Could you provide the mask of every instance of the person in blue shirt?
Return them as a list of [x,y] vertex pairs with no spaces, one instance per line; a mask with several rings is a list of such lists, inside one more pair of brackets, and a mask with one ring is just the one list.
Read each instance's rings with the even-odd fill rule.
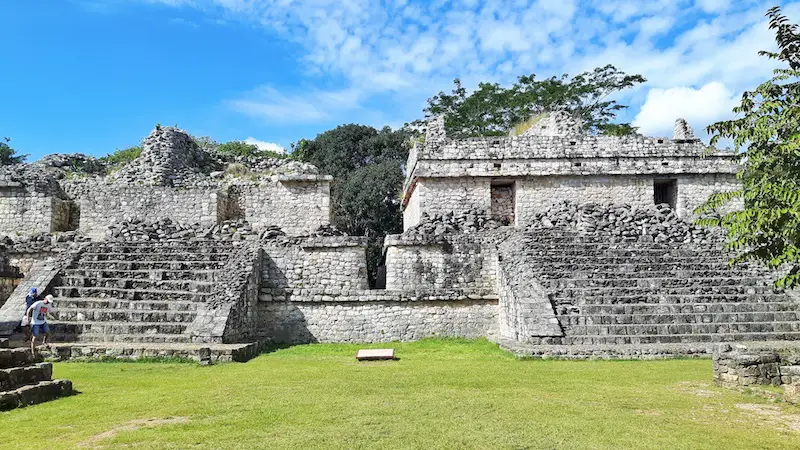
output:
[[25,299],[26,305],[26,317],[24,317],[22,322],[20,325],[25,336],[26,341],[31,338],[31,327],[27,320],[27,311],[31,306],[32,304],[36,302],[38,297],[38,293],[37,288],[33,287],[29,291]]

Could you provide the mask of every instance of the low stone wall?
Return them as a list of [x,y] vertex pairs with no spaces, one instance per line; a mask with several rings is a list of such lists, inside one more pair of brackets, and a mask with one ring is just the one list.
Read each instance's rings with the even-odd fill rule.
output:
[[385,239],[386,257],[386,289],[391,290],[404,290],[428,292],[451,289],[496,290],[496,268],[493,263],[496,254],[494,244],[482,233],[454,234],[436,236],[430,238],[414,239],[401,235],[390,235]]
[[716,383],[724,387],[737,388],[760,385],[784,386],[784,399],[793,403],[800,403],[800,348],[796,347],[787,349],[750,347],[743,345],[721,344],[714,348],[713,359],[713,378]]
[[190,224],[197,223],[205,226],[216,224],[224,218],[225,208],[219,190],[214,188],[206,189],[178,189],[160,186],[129,185],[118,185],[110,184],[96,187],[80,197],[80,231],[91,236],[101,237],[106,235],[109,225],[133,218],[154,220],[160,218],[167,217],[178,223]]
[[320,289],[332,295],[338,295],[343,292],[368,288],[365,239],[359,237],[333,236],[267,241],[263,247],[265,254],[262,269],[261,301],[287,300],[294,291]]
[[301,302],[263,302],[259,304],[261,331],[267,337],[280,344],[294,344],[320,342],[373,342],[410,341],[428,337],[462,337],[466,338],[495,337],[498,332],[498,309],[496,300],[410,301],[365,301]]
[[70,202],[40,193],[27,192],[23,187],[12,187],[0,185],[0,231],[9,234],[32,234],[46,232],[66,230],[69,225]]

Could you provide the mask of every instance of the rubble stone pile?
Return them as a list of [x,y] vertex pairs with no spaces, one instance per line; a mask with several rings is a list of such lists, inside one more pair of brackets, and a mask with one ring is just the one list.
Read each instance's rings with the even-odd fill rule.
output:
[[37,194],[40,196],[51,196],[63,199],[67,198],[65,193],[60,186],[55,176],[43,166],[36,164],[13,164],[15,165],[0,166],[0,183],[19,183],[29,194]]
[[105,175],[109,167],[103,160],[79,153],[72,154],[54,154],[46,155],[34,164],[40,166],[54,169],[54,175],[58,178],[62,178],[69,172],[78,172],[88,174],[94,174]]
[[429,237],[457,233],[463,233],[467,234],[485,230],[491,230],[499,228],[502,225],[497,221],[486,216],[483,212],[475,210],[471,210],[461,213],[449,212],[442,214],[428,215],[427,213],[423,213],[419,224],[406,230],[403,234],[404,237]]
[[528,230],[536,230],[557,228],[570,229],[587,234],[597,234],[607,236],[611,242],[626,242],[637,241],[699,243],[724,241],[724,235],[720,230],[700,227],[679,218],[667,204],[661,204],[649,209],[634,209],[629,205],[607,204],[587,204],[579,206],[570,202],[563,202],[552,206],[547,210],[537,214]]
[[68,247],[73,243],[89,242],[91,239],[74,231],[54,233],[43,233],[32,235],[10,236],[4,236],[0,237],[0,250],[13,253],[44,253],[58,250],[64,247]]
[[[212,152],[212,156],[217,160],[219,164],[224,166],[232,164],[239,164],[245,167],[252,173],[264,173],[272,175],[287,175],[294,174],[315,175],[320,173],[315,165],[287,158],[261,157],[232,155],[219,152]],[[214,177],[221,177],[224,172],[218,171],[211,174]]]
[[153,222],[148,222],[136,219],[125,221],[109,226],[110,234],[113,240],[130,242],[153,241],[184,239],[191,240],[204,240],[211,239],[215,240],[232,241],[254,238],[258,236],[249,223],[243,220],[224,221],[220,224],[211,226],[202,226],[198,224],[185,225],[175,222],[168,218],[164,218]]
[[143,149],[140,156],[123,167],[117,172],[111,175],[112,179],[129,183],[162,186],[179,186],[193,184],[199,181],[212,171],[222,169],[216,161],[209,154],[202,150],[192,138],[184,131],[174,127],[157,126],[142,143]]

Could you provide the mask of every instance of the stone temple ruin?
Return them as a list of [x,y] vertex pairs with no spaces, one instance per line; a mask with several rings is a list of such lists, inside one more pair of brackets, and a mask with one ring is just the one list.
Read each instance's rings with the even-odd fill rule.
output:
[[[290,160],[247,160],[200,148],[182,130],[159,127],[145,140],[141,157],[115,171],[88,157],[56,155],[34,164],[6,167],[0,175],[0,232],[4,233],[6,272],[16,288],[0,311],[0,337],[11,334],[22,313],[24,294],[31,285],[55,295],[54,343],[60,357],[109,356],[186,356],[209,360],[247,360],[263,343],[372,342],[419,339],[430,336],[487,337],[522,354],[573,357],[599,356],[650,357],[680,354],[707,354],[714,342],[786,341],[800,338],[797,294],[773,289],[773,274],[754,266],[729,267],[722,247],[724,235],[692,225],[693,212],[710,194],[736,187],[734,153],[706,148],[683,121],[678,121],[674,138],[592,136],[579,133],[580,125],[555,116],[545,117],[521,136],[454,140],[447,138],[441,118],[430,121],[425,138],[409,155],[403,192],[404,232],[385,238],[385,288],[369,289],[364,238],[343,235],[329,224],[329,178],[309,165]],[[83,176],[74,176],[64,167],[86,166]]]

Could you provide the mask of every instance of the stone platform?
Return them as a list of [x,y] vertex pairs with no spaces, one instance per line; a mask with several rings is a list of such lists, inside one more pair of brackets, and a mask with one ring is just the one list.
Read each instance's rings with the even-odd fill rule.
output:
[[33,355],[27,348],[3,348],[10,343],[5,339],[0,345],[0,411],[4,411],[17,408],[41,403],[72,394],[72,383],[68,380],[52,380],[52,364],[43,362],[41,355]]
[[[591,359],[614,360],[649,360],[683,358],[706,358],[711,359],[714,349],[720,344],[715,342],[701,343],[650,344],[628,344],[608,345],[604,344],[582,345],[573,344],[569,345],[548,345],[528,344],[507,340],[502,340],[497,343],[504,349],[509,351],[522,358],[544,359],[581,360]],[[755,342],[736,342],[737,345],[760,349],[795,349],[800,352],[800,342],[794,341],[759,341]]]
[[245,362],[255,357],[260,353],[262,346],[258,343],[222,344],[161,343],[127,343],[100,342],[96,343],[53,343],[49,351],[44,352],[45,356],[66,360],[85,360],[106,358],[121,359],[160,358],[181,358],[199,361],[209,360],[213,362]]

